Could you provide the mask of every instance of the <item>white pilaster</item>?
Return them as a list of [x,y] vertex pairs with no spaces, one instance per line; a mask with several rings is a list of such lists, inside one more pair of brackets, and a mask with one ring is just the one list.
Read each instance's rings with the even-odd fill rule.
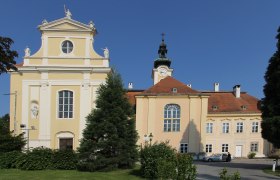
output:
[[[28,118],[29,110],[29,87],[28,83],[23,82],[22,89],[22,116],[21,123],[17,123],[19,127],[20,124],[25,124],[27,128],[28,126],[29,128],[28,120],[29,116]],[[18,132],[14,132],[17,134],[21,133],[21,130],[17,126]],[[25,132],[24,136],[26,137],[27,135]],[[19,120],[18,122],[20,122]]]
[[39,118],[39,130],[40,128],[39,135],[39,139],[42,140],[50,140],[51,124],[51,119],[50,117],[51,113],[50,108],[51,110],[50,99],[51,99],[50,94],[51,96],[50,89],[51,89],[48,83],[43,81],[41,84],[40,91],[40,105],[39,103],[40,108],[39,113],[40,111]]

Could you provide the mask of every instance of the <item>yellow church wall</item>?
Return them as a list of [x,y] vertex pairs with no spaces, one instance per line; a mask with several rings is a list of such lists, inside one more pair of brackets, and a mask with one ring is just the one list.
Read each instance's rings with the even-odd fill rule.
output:
[[60,31],[61,32],[55,31],[47,31],[49,32],[45,32],[44,35],[47,36],[62,36],[69,37],[73,36],[84,37],[92,37],[89,32],[73,31],[64,32]]
[[63,53],[61,49],[61,45],[62,43],[65,39],[66,38],[56,37],[49,37],[48,40],[47,51],[48,49],[48,56],[58,56]]
[[29,59],[29,65],[42,65],[42,59],[37,58],[35,59],[31,58],[33,59]]
[[103,60],[91,60],[90,63],[91,65],[96,66],[102,66],[103,64]]
[[64,59],[48,59],[48,64],[51,65],[84,65],[84,60],[82,59],[68,59],[64,58],[66,59],[62,58]]
[[[78,144],[79,144],[78,140],[79,130],[79,124],[80,116],[79,118],[80,112],[80,86],[52,86],[51,93],[51,104],[53,104],[53,106],[51,106],[51,148],[59,148],[58,140],[56,137],[57,133],[62,132],[70,132],[74,134],[74,141],[73,148],[76,149]],[[58,101],[58,92],[62,90],[68,90],[73,91],[73,98],[74,96],[73,102],[74,106],[73,107],[73,118],[66,119],[58,118],[58,114],[57,110],[58,106],[57,107]]]
[[51,80],[57,80],[61,79],[60,80],[64,79],[67,80],[71,79],[75,79],[79,80],[78,79],[82,80],[83,78],[83,74],[79,72],[75,73],[66,73],[60,72],[62,73],[49,73],[48,77],[50,81]]
[[103,80],[107,78],[107,73],[93,73],[91,74],[90,75],[90,79],[93,80]]
[[84,58],[85,54],[86,43],[85,39],[75,38],[70,38],[69,40],[73,42],[73,54],[75,54],[75,56],[81,57],[83,56]]
[[[15,93],[17,90],[16,107],[16,120],[17,124],[16,128],[17,130],[16,134],[21,133],[20,128],[20,123],[22,111],[22,95],[21,91],[22,89],[22,85],[21,81],[22,79],[22,75],[18,73],[14,72],[12,72],[10,78],[10,79],[13,83],[10,84],[10,93]],[[14,124],[15,106],[15,95],[10,95],[10,130],[13,131],[14,129]]]

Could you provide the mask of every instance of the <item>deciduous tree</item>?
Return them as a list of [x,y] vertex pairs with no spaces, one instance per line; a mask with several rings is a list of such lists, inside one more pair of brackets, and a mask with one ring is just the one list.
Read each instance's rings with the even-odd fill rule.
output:
[[6,72],[11,69],[13,70],[17,70],[16,65],[15,67],[16,61],[13,59],[16,57],[18,57],[18,53],[16,51],[12,50],[11,49],[11,45],[14,43],[12,39],[7,37],[1,37],[0,35],[0,74]]

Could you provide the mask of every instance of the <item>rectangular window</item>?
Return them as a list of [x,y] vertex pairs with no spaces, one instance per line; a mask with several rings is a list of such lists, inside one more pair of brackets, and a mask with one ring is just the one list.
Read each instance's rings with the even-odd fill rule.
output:
[[206,126],[206,133],[212,133],[213,131],[213,123],[207,123]]
[[58,92],[58,117],[61,118],[73,118],[73,92],[65,90]]
[[252,122],[252,131],[253,133],[257,133],[258,131],[258,122]]
[[186,143],[181,143],[180,146],[180,153],[187,153],[188,151],[188,144]]
[[164,119],[164,132],[170,132],[171,130],[171,120],[170,119],[166,119],[165,121]]
[[238,122],[236,128],[236,132],[238,133],[242,133],[243,131],[243,122]]
[[208,153],[212,152],[212,144],[206,144],[206,152]]
[[60,138],[59,141],[59,149],[62,150],[72,150],[73,148],[73,138]]
[[222,144],[222,152],[228,152],[228,144]]
[[258,152],[258,143],[257,142],[253,142],[252,144],[251,142],[251,147],[250,148],[251,152]]
[[229,133],[229,123],[223,123],[223,133]]
[[172,121],[173,124],[172,125],[173,131],[180,131],[180,120],[178,119],[176,119]]

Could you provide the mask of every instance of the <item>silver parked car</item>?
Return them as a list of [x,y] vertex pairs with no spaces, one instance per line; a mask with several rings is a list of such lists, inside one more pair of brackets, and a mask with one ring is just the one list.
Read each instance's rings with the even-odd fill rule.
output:
[[219,153],[217,154],[213,154],[209,156],[205,156],[203,159],[203,161],[213,162],[216,161],[227,161],[228,154],[224,153]]

